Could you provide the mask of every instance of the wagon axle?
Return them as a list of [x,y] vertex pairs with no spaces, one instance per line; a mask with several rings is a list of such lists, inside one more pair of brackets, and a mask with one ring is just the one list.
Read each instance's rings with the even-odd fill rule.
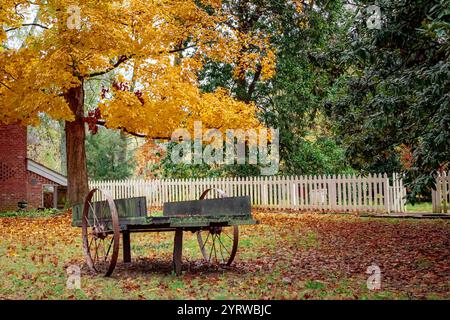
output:
[[104,240],[108,235],[106,228],[104,225],[100,225],[102,226],[94,226],[92,229],[92,235],[97,239],[99,239]]

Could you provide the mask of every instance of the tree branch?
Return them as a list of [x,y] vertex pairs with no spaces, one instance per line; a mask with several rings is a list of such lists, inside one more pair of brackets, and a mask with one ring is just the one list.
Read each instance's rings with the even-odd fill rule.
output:
[[135,55],[133,54],[132,54],[128,56],[127,55],[123,55],[119,57],[117,62],[105,70],[97,72],[93,72],[93,73],[87,75],[88,78],[93,77],[99,76],[108,73],[118,67],[122,64],[130,59]]
[[39,27],[45,29],[49,30],[49,27],[36,23],[26,23],[28,24],[23,24],[19,27],[15,27],[8,29],[5,30],[5,32],[8,32],[16,30],[20,28],[20,27],[33,26]]
[[[146,138],[154,140],[170,140],[170,137],[150,137],[147,135],[139,133],[132,132],[123,127],[116,128],[126,133],[136,137],[142,138]],[[98,120],[96,124],[102,126],[106,128],[108,128],[108,127],[105,120]]]
[[[192,48],[196,47],[199,44],[195,44],[185,47],[175,49],[171,50],[170,50],[166,53],[175,53],[179,52]],[[164,53],[164,51],[160,51],[159,53]]]
[[4,83],[0,81],[0,84],[7,88],[7,89],[12,90],[11,87],[10,87]]
[[[123,63],[129,60],[135,56],[135,54],[132,54],[128,56],[127,55],[123,55],[119,57],[117,62],[113,65],[105,70],[91,73],[86,76],[89,78],[103,75],[113,70],[118,67]],[[166,52],[164,51],[160,51],[159,54],[166,53],[175,53],[183,51],[192,48],[196,47],[198,44],[195,44],[181,48],[173,49]]]
[[253,79],[249,86],[247,96],[247,100],[249,100],[245,102],[249,102],[250,101],[255,89],[257,81],[258,81],[261,75],[262,70],[262,66],[260,65],[258,66]]

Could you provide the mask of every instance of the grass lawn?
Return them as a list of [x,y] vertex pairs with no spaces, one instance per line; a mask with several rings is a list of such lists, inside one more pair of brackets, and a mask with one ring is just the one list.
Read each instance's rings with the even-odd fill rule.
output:
[[20,211],[0,212],[0,218],[10,218],[14,217],[31,218],[40,218],[56,216],[62,214],[63,214],[63,212],[59,210],[53,209],[46,209],[44,210],[22,211]]
[[[194,234],[185,233],[183,276],[175,277],[171,270],[171,261],[173,233],[150,234],[132,234],[133,263],[126,266],[120,262],[111,278],[105,278],[91,274],[84,265],[81,244],[81,231],[71,227],[69,215],[34,218],[12,217],[0,218],[0,299],[424,299],[450,299],[450,222],[441,220],[413,220],[361,218],[349,215],[275,214],[256,214],[262,225],[241,228],[238,254],[233,265],[227,268],[209,267],[202,262]],[[81,290],[70,290],[66,288],[67,275],[66,268],[74,264],[82,267]],[[381,268],[381,289],[376,291],[367,289],[367,267],[374,263]]]
[[424,212],[431,213],[432,211],[432,203],[430,202],[425,202],[421,203],[417,203],[413,205],[410,204],[406,205],[406,208],[407,212]]

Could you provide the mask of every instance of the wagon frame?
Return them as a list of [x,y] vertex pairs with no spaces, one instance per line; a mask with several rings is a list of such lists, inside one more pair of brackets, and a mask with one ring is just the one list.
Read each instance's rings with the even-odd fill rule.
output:
[[[163,216],[154,217],[147,214],[146,197],[140,197],[114,200],[107,191],[96,189],[90,190],[83,204],[72,207],[72,226],[82,228],[83,249],[87,266],[94,272],[108,276],[112,274],[118,261],[121,238],[124,263],[131,263],[131,233],[152,232],[174,232],[173,261],[173,269],[177,276],[182,274],[182,260],[183,232],[189,232],[196,233],[198,245],[204,259],[210,264],[224,265],[228,266],[232,264],[237,252],[239,239],[239,225],[254,225],[260,223],[251,216],[251,205],[249,197],[229,197],[221,190],[213,188],[204,191],[199,200],[163,203]],[[218,196],[208,200],[207,196],[212,196],[214,192]]]

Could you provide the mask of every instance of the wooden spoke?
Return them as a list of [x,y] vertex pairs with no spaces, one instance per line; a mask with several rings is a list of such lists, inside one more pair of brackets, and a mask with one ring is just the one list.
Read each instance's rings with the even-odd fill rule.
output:
[[[219,265],[225,265],[229,266],[233,261],[237,252],[239,231],[237,226],[233,226],[231,227],[211,227],[206,230],[197,232],[197,238],[203,258],[209,263],[213,263]],[[217,189],[209,189],[201,194],[200,200],[217,197],[228,197],[224,191]],[[230,236],[227,231],[228,230],[233,229],[233,234]]]
[[[222,265],[231,265],[237,252],[238,236],[238,229],[237,225],[232,227],[213,227],[206,231],[201,231],[197,233],[197,238],[202,255],[207,262]],[[233,237],[229,236],[226,229],[233,229]],[[201,235],[206,233],[206,236]]]

